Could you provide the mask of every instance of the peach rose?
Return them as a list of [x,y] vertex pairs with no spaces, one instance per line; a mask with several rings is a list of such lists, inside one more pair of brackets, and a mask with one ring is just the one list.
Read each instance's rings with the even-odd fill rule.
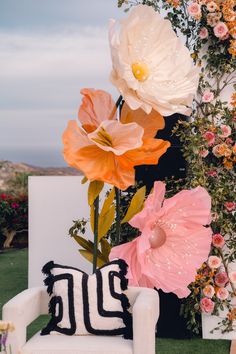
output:
[[220,287],[217,292],[216,294],[217,298],[219,298],[221,300],[226,300],[228,298],[229,294],[228,290],[226,288],[222,287]]
[[206,297],[205,297],[201,299],[200,304],[201,309],[203,312],[210,313],[214,310],[215,303],[210,299]]
[[203,290],[203,294],[208,298],[212,298],[214,296],[215,292],[214,287],[211,285],[206,285]]
[[201,16],[201,7],[198,3],[194,2],[190,4],[187,9],[188,9],[188,11],[189,15],[195,18],[195,19],[199,19]]
[[216,37],[221,39],[221,38],[225,37],[228,33],[228,29],[227,25],[223,22],[218,22],[214,28],[213,30]]
[[225,241],[222,235],[218,233],[216,235],[215,233],[212,237],[212,243],[214,247],[221,248],[224,246],[225,242]]
[[221,263],[221,259],[217,256],[210,256],[208,259],[208,265],[211,269],[215,269],[220,267],[222,262]]

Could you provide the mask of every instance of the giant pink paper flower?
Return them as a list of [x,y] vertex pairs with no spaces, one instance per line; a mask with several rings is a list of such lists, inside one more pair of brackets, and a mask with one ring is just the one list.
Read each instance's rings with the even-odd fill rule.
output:
[[190,292],[187,287],[189,283],[193,281],[197,270],[208,257],[210,249],[212,237],[212,231],[210,227],[204,227],[210,223],[211,198],[203,187],[198,187],[191,190],[184,190],[172,197],[164,200],[165,190],[165,184],[161,182],[155,182],[153,193],[149,195],[142,211],[132,218],[130,224],[141,231],[141,235],[132,241],[115,247],[111,249],[110,259],[121,258],[125,260],[129,266],[128,276],[129,280],[129,285],[161,288],[164,292],[173,292],[179,297],[186,297]]

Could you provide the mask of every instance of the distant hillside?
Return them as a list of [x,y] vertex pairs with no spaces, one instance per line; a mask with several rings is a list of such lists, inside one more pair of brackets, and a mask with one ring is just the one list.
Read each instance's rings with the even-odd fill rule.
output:
[[9,182],[13,180],[18,174],[26,175],[30,174],[31,175],[44,175],[59,176],[68,175],[66,176],[80,175],[81,173],[75,169],[68,167],[47,167],[49,168],[43,167],[39,167],[33,166],[23,163],[13,163],[9,161],[0,160],[0,190],[4,191],[8,189],[9,187]]

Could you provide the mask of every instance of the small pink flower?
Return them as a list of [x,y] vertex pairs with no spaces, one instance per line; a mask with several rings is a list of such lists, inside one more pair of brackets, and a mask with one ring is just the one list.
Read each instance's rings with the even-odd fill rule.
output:
[[187,9],[188,9],[188,11],[189,15],[195,18],[199,19],[201,16],[201,7],[198,3],[194,2],[190,4]]
[[206,297],[211,298],[214,296],[215,292],[214,287],[211,285],[206,285],[203,290],[203,293]]
[[228,212],[229,210],[230,212],[234,210],[235,210],[236,206],[236,203],[234,202],[225,202],[224,205]]
[[200,149],[199,153],[201,157],[205,158],[209,153],[209,151],[205,149],[201,150]]
[[207,103],[211,102],[214,98],[214,96],[213,92],[210,91],[210,90],[206,90],[203,92],[202,101],[203,103]]
[[199,35],[200,39],[204,39],[208,38],[209,34],[208,29],[206,27],[202,27],[199,32]]
[[215,134],[212,132],[208,131],[204,133],[203,137],[207,140],[208,146],[212,146],[214,144],[215,140]]
[[222,133],[218,135],[221,137],[226,138],[230,136],[232,131],[231,132],[231,127],[227,125],[223,125],[223,123],[220,127]]
[[217,176],[217,172],[213,170],[212,171],[208,171],[207,174],[208,176],[212,177],[216,177]]
[[233,144],[233,140],[231,138],[227,138],[225,141],[226,144],[229,145]]
[[206,297],[204,298],[202,298],[200,302],[200,306],[202,311],[207,313],[211,313],[214,309],[215,303],[210,299]]
[[213,1],[211,1],[207,3],[207,10],[210,12],[215,12],[218,8],[217,4]]
[[221,300],[226,300],[228,298],[229,294],[228,290],[226,288],[222,287],[220,288],[219,288],[216,295],[218,299],[219,298]]
[[12,208],[14,209],[18,209],[19,208],[19,204],[15,202],[14,201],[11,205]]
[[236,271],[233,271],[229,273],[229,279],[230,277],[231,282],[236,283]]
[[220,267],[221,265],[221,259],[219,257],[215,256],[210,256],[208,259],[208,265],[211,269],[215,269]]
[[221,234],[217,233],[218,234],[214,234],[212,237],[212,243],[214,247],[221,248],[224,246],[225,242],[224,238]]
[[228,29],[227,25],[223,22],[221,22],[221,21],[217,23],[213,30],[216,37],[221,39],[222,38],[228,34]]
[[216,274],[215,279],[215,284],[220,287],[224,287],[228,281],[229,280],[227,275],[226,272],[220,272]]

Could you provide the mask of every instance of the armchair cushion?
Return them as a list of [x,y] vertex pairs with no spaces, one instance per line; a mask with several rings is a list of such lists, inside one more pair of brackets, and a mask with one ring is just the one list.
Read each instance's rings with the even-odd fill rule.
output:
[[43,271],[47,276],[45,282],[49,294],[52,295],[49,304],[49,311],[51,314],[51,318],[47,326],[42,330],[41,334],[44,335],[54,332],[70,335],[76,334],[79,335],[91,334],[98,335],[122,335],[126,338],[131,338],[132,334],[132,317],[128,310],[130,305],[127,297],[123,291],[127,289],[127,279],[124,277],[127,272],[127,264],[122,260],[115,260],[100,268],[92,275],[88,275],[82,271],[76,268],[55,264],[51,261],[43,267]]

